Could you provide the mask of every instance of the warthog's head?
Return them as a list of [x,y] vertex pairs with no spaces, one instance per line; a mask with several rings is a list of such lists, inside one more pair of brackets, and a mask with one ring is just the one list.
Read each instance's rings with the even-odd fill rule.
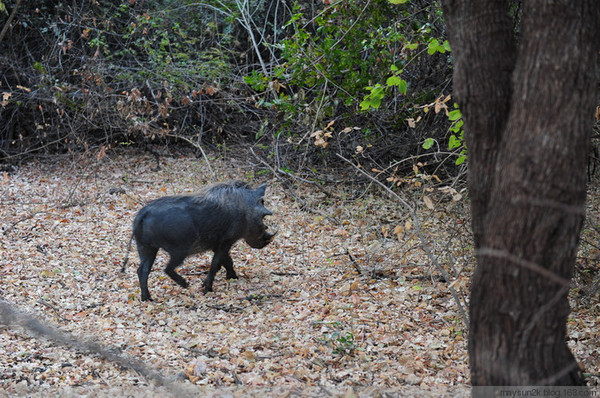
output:
[[273,213],[264,206],[264,196],[266,188],[266,184],[262,184],[259,188],[250,192],[249,200],[248,229],[247,228],[248,233],[244,236],[244,240],[253,248],[260,249],[266,246],[273,240],[276,233],[271,233],[267,231],[268,227],[264,223],[264,217]]

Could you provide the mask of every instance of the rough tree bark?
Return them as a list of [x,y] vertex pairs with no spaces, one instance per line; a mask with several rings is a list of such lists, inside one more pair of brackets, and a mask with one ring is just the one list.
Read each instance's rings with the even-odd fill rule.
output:
[[469,155],[469,190],[472,202],[472,224],[476,247],[477,266],[473,276],[469,310],[470,316],[469,351],[472,386],[528,385],[585,385],[582,373],[566,343],[566,321],[570,310],[567,298],[579,236],[584,218],[587,154],[592,127],[596,85],[595,76],[600,2],[596,0],[524,0],[518,45],[509,13],[510,0],[442,0],[455,67],[454,78],[454,95],[462,110]]

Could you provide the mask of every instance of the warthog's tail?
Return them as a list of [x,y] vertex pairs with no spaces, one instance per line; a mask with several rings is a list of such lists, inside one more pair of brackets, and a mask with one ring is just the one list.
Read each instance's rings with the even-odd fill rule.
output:
[[121,272],[123,273],[125,272],[125,268],[128,261],[129,255],[131,248],[132,243],[134,235],[132,231],[132,233],[127,247],[127,251],[121,267]]

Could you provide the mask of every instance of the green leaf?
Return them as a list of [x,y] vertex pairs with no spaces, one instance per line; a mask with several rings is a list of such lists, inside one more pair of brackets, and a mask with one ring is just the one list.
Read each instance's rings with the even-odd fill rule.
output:
[[378,109],[380,105],[381,101],[374,100],[372,97],[368,96],[360,103],[361,110],[364,111],[368,110],[371,108]]
[[423,148],[427,150],[431,148],[435,142],[433,138],[427,138],[422,145]]
[[399,77],[394,75],[394,76],[389,77],[386,82],[386,85],[389,86],[399,86],[402,82],[403,80]]
[[448,41],[449,40],[444,40],[443,45],[443,46],[446,50],[446,51],[450,52],[451,50],[450,45]]
[[370,91],[370,94],[366,95],[364,100],[361,104],[361,109],[364,110],[368,109],[370,107],[377,109],[380,107],[382,100],[385,95],[385,87],[380,84],[376,84],[375,86],[366,88]]
[[400,84],[398,86],[398,90],[402,93],[406,95],[407,93],[407,82],[405,80],[401,80]]
[[445,40],[443,44],[439,44],[441,43],[436,39],[431,39],[428,44],[428,49],[427,51],[429,55],[433,55],[434,53],[439,52],[443,54],[450,50],[450,46],[447,40]]
[[34,69],[40,73],[45,74],[46,72],[45,68],[44,67],[41,63],[37,62],[34,62],[33,66],[33,70]]
[[384,89],[385,87],[380,84],[377,84],[371,88],[371,95],[383,98],[384,94]]
[[448,145],[448,149],[451,150],[460,147],[462,144],[461,140],[457,139],[458,138],[454,135],[451,135],[449,139]]
[[364,111],[369,109],[370,108],[379,109],[379,108],[381,104],[381,98],[377,97],[369,97],[364,100],[363,100],[360,105],[362,110]]
[[391,71],[395,72],[399,71],[399,68],[397,66],[393,65],[392,64],[390,68],[391,70]]
[[455,165],[459,165],[463,163],[466,159],[466,156],[465,155],[461,155],[455,162]]
[[463,120],[459,120],[453,124],[449,130],[455,133],[461,132],[460,131],[464,123],[464,121]]
[[429,42],[428,46],[428,50],[427,51],[429,55],[431,55],[435,54],[440,46],[439,42],[437,39],[433,39]]
[[299,20],[303,17],[303,14],[301,13],[295,13],[297,14],[293,14],[291,18],[288,22],[283,25],[283,28],[285,28],[289,26],[295,24],[293,23]]
[[462,116],[461,111],[457,109],[458,110],[456,110],[449,112],[448,119],[451,121],[455,121],[461,118]]
[[388,0],[389,2],[389,3],[397,5],[398,4],[404,4],[410,1],[411,0]]

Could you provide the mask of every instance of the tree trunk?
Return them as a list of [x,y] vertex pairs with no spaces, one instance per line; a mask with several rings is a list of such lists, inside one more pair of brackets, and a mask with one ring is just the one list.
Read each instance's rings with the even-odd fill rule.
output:
[[470,168],[469,188],[472,204],[472,223],[475,240],[477,266],[472,279],[469,345],[472,385],[585,385],[585,380],[566,342],[566,321],[570,310],[567,298],[585,206],[587,154],[593,120],[598,23],[600,5],[597,0],[525,0],[518,47],[515,42],[512,22],[508,12],[511,1],[487,0],[444,0],[443,5],[455,64],[454,85],[455,97],[463,110]]

